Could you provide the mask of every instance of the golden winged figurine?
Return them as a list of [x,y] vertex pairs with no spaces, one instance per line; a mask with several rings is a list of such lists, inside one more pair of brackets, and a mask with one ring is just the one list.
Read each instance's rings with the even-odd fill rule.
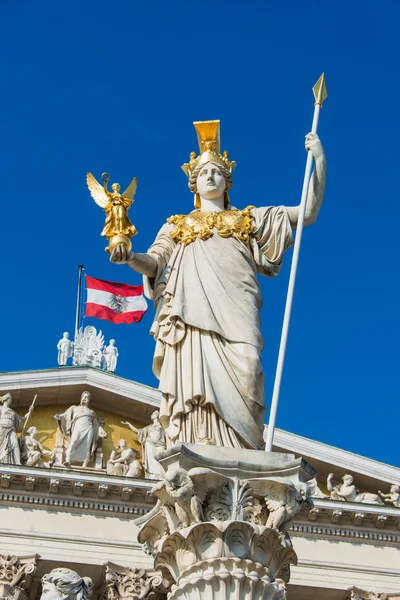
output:
[[98,182],[90,171],[87,175],[87,184],[92,197],[98,206],[104,209],[106,214],[106,221],[101,235],[106,237],[109,242],[107,252],[111,253],[114,247],[122,243],[130,250],[131,246],[130,238],[137,234],[137,230],[128,217],[128,210],[134,201],[134,197],[137,186],[137,177],[133,178],[130,184],[122,194],[120,192],[120,185],[114,182],[111,187],[112,193],[108,189],[107,184],[110,179],[109,173],[102,173],[103,186]]

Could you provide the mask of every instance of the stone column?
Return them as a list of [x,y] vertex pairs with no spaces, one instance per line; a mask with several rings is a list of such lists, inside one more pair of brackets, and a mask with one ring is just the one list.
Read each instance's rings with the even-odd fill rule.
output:
[[282,600],[286,598],[285,585],[290,579],[290,564],[296,564],[297,559],[287,532],[292,520],[308,497],[309,491],[305,481],[315,474],[302,459],[296,459],[293,455],[223,448],[190,444],[181,444],[164,452],[158,459],[163,468],[164,480],[153,486],[152,493],[158,500],[153,510],[135,522],[141,527],[138,538],[146,552],[154,556],[154,567],[162,573],[164,586],[168,589],[168,600]]
[[29,589],[31,584],[33,575],[36,570],[38,555],[34,554],[32,555],[18,557],[9,555],[0,555],[0,600],[28,600]]

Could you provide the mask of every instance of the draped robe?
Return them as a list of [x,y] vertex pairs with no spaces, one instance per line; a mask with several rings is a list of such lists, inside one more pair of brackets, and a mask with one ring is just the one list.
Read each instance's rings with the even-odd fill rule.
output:
[[162,397],[160,409],[160,421],[167,435],[167,446],[179,441],[211,443],[222,446],[254,448],[263,448],[264,388],[261,358],[263,340],[260,330],[260,312],[262,300],[256,273],[272,277],[279,273],[284,251],[293,244],[292,230],[286,208],[282,207],[252,208],[253,230],[248,245],[234,237],[221,237],[214,228],[212,237],[205,240],[198,238],[188,245],[178,244],[169,236],[176,226],[165,223],[148,252],[157,262],[157,272],[154,279],[144,277],[145,295],[155,301],[156,315],[151,331],[156,341],[152,372],[159,378]]

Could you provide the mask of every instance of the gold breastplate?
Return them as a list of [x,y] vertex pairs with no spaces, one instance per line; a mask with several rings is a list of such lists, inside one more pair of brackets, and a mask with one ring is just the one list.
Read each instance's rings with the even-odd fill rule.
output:
[[245,243],[247,243],[252,232],[254,223],[250,212],[253,206],[249,206],[242,210],[233,209],[216,212],[203,212],[199,211],[191,213],[187,215],[175,215],[170,217],[166,222],[176,225],[176,229],[170,233],[171,237],[179,243],[187,245],[199,238],[206,241],[214,234],[214,228],[221,237],[235,237]]

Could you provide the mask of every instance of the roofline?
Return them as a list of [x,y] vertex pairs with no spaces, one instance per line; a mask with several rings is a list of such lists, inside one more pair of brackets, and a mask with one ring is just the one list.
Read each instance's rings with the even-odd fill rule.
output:
[[[158,408],[162,397],[158,389],[130,380],[100,369],[84,366],[70,366],[50,369],[0,373],[0,389],[8,391],[38,387],[49,387],[69,385],[91,385],[99,388]],[[337,466],[343,469],[356,472],[381,481],[400,484],[400,468],[393,466],[320,442],[292,433],[279,429],[275,429],[274,447],[281,449]],[[264,425],[264,437],[265,437],[269,425]]]
[[[276,428],[274,438],[274,447],[278,448],[334,465],[346,470],[353,471],[381,481],[385,481],[392,484],[400,484],[400,468],[381,462],[320,442],[292,433]],[[268,425],[264,425],[264,439],[268,429]]]
[[157,407],[159,407],[161,396],[159,391],[152,387],[129,380],[103,370],[91,367],[83,366],[72,366],[43,370],[12,372],[6,372],[0,373],[0,389],[10,391],[18,389],[27,389],[33,387],[49,387],[71,385],[91,385],[107,391]]

